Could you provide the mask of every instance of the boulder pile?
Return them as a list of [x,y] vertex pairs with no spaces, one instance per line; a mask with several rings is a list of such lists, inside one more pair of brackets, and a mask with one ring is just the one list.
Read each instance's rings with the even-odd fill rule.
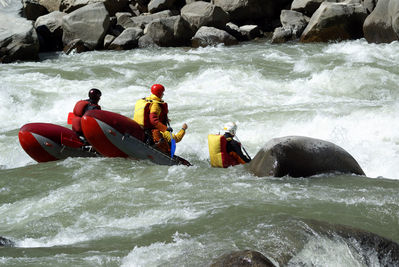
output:
[[364,38],[368,41],[378,43],[391,42],[399,39],[399,2],[395,0],[234,0],[211,0],[205,1],[185,0],[22,0],[22,17],[15,17],[0,16],[0,23],[5,30],[0,34],[0,62],[5,63],[20,60],[37,60],[39,52],[58,51],[63,50],[67,52],[74,50],[79,52],[104,49],[119,50],[158,46],[163,47],[190,46],[195,47],[222,44],[231,45],[261,37],[271,36],[271,43],[281,43],[290,41],[309,42],[325,42]]

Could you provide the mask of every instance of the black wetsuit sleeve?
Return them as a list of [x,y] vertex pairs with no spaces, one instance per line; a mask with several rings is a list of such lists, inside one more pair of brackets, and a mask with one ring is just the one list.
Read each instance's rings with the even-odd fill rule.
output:
[[247,163],[251,161],[251,159],[247,157],[247,156],[243,154],[240,144],[236,141],[235,140],[231,140],[229,143],[228,141],[231,151],[233,151],[243,160]]
[[87,105],[86,110],[85,108],[85,112],[91,110],[100,109],[98,105]]
[[97,110],[95,109],[101,110],[101,107],[99,105],[92,103],[93,102],[89,99],[85,100],[89,102],[91,102],[87,105],[86,106],[83,111],[83,114],[88,111],[91,110]]

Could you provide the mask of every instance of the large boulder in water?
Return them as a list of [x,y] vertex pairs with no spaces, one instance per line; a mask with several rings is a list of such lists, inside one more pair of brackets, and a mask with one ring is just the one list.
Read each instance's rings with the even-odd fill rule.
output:
[[374,10],[366,19],[363,26],[364,36],[368,42],[373,43],[389,43],[394,41],[399,40],[399,1],[395,0],[379,0]]
[[37,34],[33,26],[33,22],[20,17],[9,14],[1,13],[0,11],[0,27],[4,27],[0,31],[0,63],[8,63],[19,60],[39,60],[39,42]]
[[67,14],[59,11],[54,11],[54,12],[40,17],[36,19],[35,26],[36,30],[39,37],[40,47],[40,51],[51,51],[62,50],[63,47],[62,42],[63,29],[62,28],[62,18]]
[[242,251],[239,251],[223,255],[214,261],[211,265],[211,267],[247,267],[245,266],[252,267],[250,266],[257,267],[275,267],[275,265],[266,257],[262,254],[256,251],[246,250]]
[[245,166],[256,175],[261,177],[266,176],[282,177],[287,175],[293,177],[306,177],[318,174],[336,172],[347,173],[351,173],[359,175],[365,175],[363,171],[357,162],[350,154],[340,147],[330,142],[312,138],[300,136],[288,136],[270,140],[256,155],[250,163]]
[[15,245],[14,242],[6,238],[0,236],[0,247],[10,247]]
[[[337,224],[333,224],[316,220],[305,220],[307,229],[311,229],[312,232],[322,236],[326,236],[329,238],[334,239],[338,236],[346,240],[347,246],[354,247],[359,253],[363,254],[366,263],[371,254],[376,258],[377,262],[373,262],[375,266],[399,266],[399,244],[392,240],[371,232],[345,225]],[[369,261],[367,266],[373,265]]]
[[64,45],[68,45],[72,41],[76,39],[82,40],[87,47],[91,49],[102,47],[104,38],[107,32],[110,25],[110,19],[109,14],[105,7],[103,3],[97,3],[95,4],[87,5],[63,17],[63,38],[62,38]]
[[367,16],[367,11],[362,4],[342,3],[323,2],[311,18],[301,37],[301,42],[317,42],[340,41],[345,40],[358,39],[363,37],[363,24]]

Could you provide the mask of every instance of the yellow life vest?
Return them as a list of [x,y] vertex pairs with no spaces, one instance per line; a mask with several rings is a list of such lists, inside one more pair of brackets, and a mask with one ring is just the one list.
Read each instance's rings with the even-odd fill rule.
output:
[[137,122],[140,126],[144,128],[146,115],[147,115],[146,112],[148,112],[148,108],[145,107],[151,103],[145,99],[147,98],[143,98],[141,99],[140,99],[136,102],[135,107],[133,120]]
[[230,166],[229,161],[229,156],[226,150],[226,144],[227,140],[226,139],[223,135],[209,134],[208,137],[208,143],[210,158],[210,162],[212,167],[215,167],[226,168]]
[[150,105],[153,103],[157,103],[162,105],[166,105],[166,103],[162,101],[154,100],[156,99],[150,99],[153,97],[146,97],[148,98],[143,98],[138,100],[135,105],[133,120],[137,122],[142,128],[146,128],[149,127],[149,123]]

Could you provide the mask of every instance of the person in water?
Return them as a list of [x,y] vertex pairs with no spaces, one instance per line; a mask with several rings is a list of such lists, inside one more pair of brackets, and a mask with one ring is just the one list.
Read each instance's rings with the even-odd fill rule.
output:
[[101,106],[98,103],[102,95],[100,90],[95,88],[91,88],[88,93],[89,99],[84,100],[80,100],[76,103],[74,108],[73,111],[74,116],[72,120],[72,130],[76,132],[79,136],[83,136],[83,134],[81,126],[81,119],[86,112],[90,110],[94,110],[96,109],[101,110]]
[[168,104],[162,100],[165,89],[163,85],[159,84],[154,84],[151,88],[151,96],[143,98],[137,101],[135,105],[134,115],[134,119],[144,130],[146,134],[146,143],[153,145],[162,152],[166,153],[170,152],[170,147],[172,136],[177,142],[181,141],[187,128],[187,124],[184,123],[180,131],[176,134],[172,134],[173,129],[169,126],[168,111]]
[[224,136],[227,142],[226,145],[226,152],[232,156],[239,164],[243,164],[247,163],[251,161],[251,159],[248,155],[244,155],[242,151],[242,147],[241,143],[235,140],[234,139],[237,129],[237,125],[233,122],[229,122],[224,126],[224,130],[225,130]]

